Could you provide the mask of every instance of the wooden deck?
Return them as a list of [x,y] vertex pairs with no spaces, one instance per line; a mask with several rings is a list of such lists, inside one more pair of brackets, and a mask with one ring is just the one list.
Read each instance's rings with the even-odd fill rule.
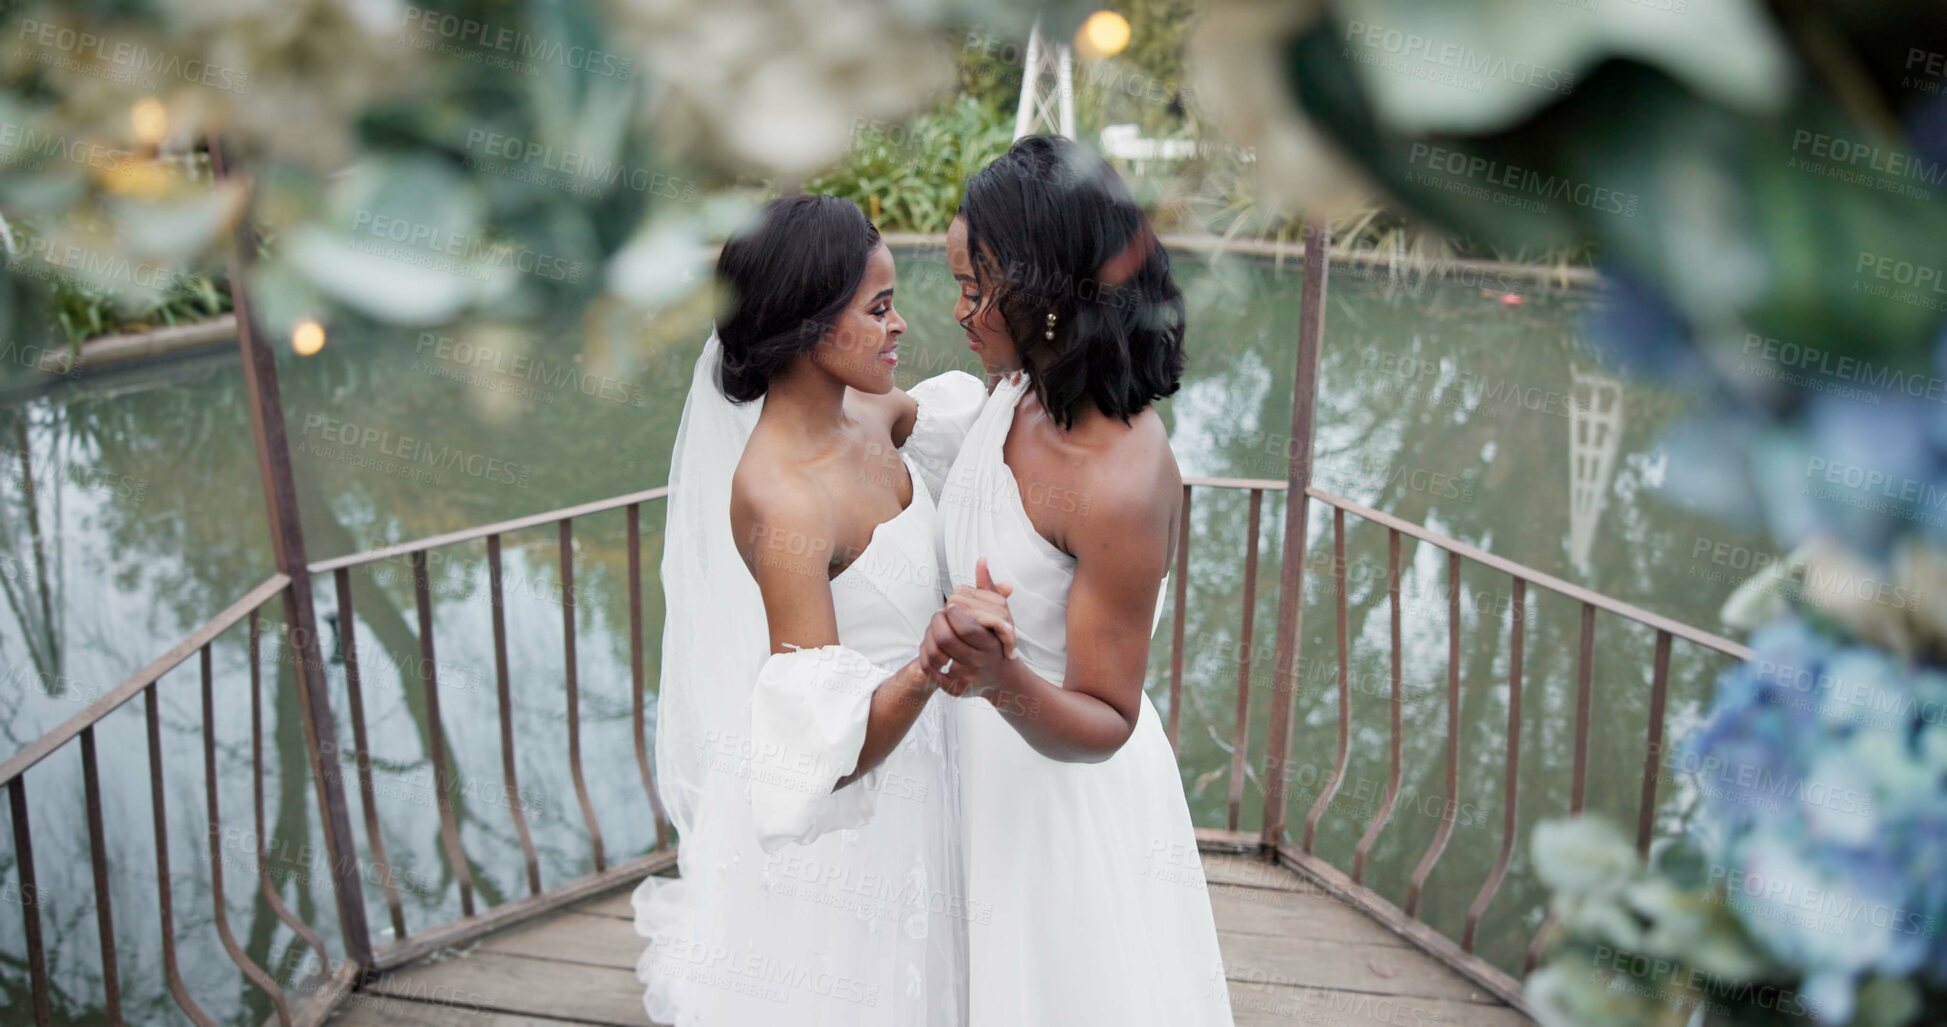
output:
[[[1405,1024],[1511,1027],[1530,1022],[1456,972],[1362,913],[1323,892],[1294,871],[1240,856],[1205,853],[1203,858],[1238,1025],[1306,1024],[1393,1027]],[[643,943],[633,930],[626,886],[498,933],[462,949],[443,951],[386,975],[346,1000],[330,1022],[348,1027],[399,1025],[494,1027],[519,1024],[643,1024],[642,990],[632,970]]]

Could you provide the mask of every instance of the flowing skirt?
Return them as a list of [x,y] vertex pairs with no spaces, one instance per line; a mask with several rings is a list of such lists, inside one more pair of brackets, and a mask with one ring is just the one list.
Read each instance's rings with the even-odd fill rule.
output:
[[1175,758],[1153,705],[1145,695],[1136,731],[1120,751],[1098,764],[1053,761],[1033,750],[989,703],[962,703],[959,719],[970,924],[970,1024],[974,1027],[1190,1027],[1233,1023],[1210,902]]
[[[873,816],[863,824],[765,853],[746,798],[726,795],[703,805],[723,819],[696,825],[697,845],[684,838],[679,879],[648,878],[633,893],[636,930],[649,941],[636,966],[650,1019],[683,1027],[962,1027],[966,1008],[966,925],[951,748],[955,740],[942,702],[934,702],[876,773]],[[734,782],[765,773],[767,758],[726,740],[713,757],[737,762],[738,771],[720,778]]]

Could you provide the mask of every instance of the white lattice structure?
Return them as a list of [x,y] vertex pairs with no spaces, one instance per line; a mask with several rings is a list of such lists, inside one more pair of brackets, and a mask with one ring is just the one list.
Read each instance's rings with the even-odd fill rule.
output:
[[1571,489],[1569,555],[1577,568],[1586,572],[1601,517],[1606,508],[1624,426],[1621,382],[1613,376],[1571,365]]
[[1031,31],[1025,55],[1024,72],[1014,131],[1014,140],[1033,134],[1058,134],[1071,138],[1075,136],[1073,76],[1074,61],[1072,46],[1066,43],[1048,44],[1038,18]]

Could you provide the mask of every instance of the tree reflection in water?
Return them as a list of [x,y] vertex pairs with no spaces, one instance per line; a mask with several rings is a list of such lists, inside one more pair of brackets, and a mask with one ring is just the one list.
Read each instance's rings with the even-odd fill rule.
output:
[[[1321,487],[1539,569],[1708,629],[1737,576],[1700,574],[1690,555],[1699,540],[1764,548],[1661,499],[1657,437],[1689,399],[1628,382],[1616,475],[1590,566],[1578,570],[1568,556],[1571,365],[1593,367],[1575,332],[1593,297],[1537,291],[1515,306],[1469,282],[1399,284],[1343,266],[1333,276],[1321,366],[1317,482]],[[658,486],[708,312],[700,300],[645,319],[601,308],[446,334],[340,328],[318,357],[279,356],[307,545],[314,560]],[[9,415],[31,444],[38,500],[31,517],[13,472],[0,509],[9,566],[0,630],[9,750],[47,730],[263,579],[272,566],[241,378],[228,350],[57,386],[13,401]],[[483,543],[448,548],[429,557],[453,802],[481,900],[490,904],[527,893],[509,804],[522,803],[549,885],[592,869],[568,773],[555,532],[543,527],[503,539],[519,795],[502,787]],[[1182,392],[1162,406],[1185,473],[1283,479],[1300,290],[1296,265],[1184,254],[1178,263],[1190,302],[1190,369]],[[388,866],[363,866],[372,923],[387,925],[380,880],[399,887],[410,926],[456,916],[457,884],[439,849],[409,563],[395,559],[352,571],[356,637]],[[629,724],[628,599],[622,513],[575,524],[577,629],[588,784],[611,855],[646,850],[654,830],[635,770]],[[1237,669],[1247,496],[1205,488],[1196,494],[1180,762],[1198,823],[1223,824]],[[1422,916],[1452,936],[1500,847],[1509,583],[1471,568],[1462,600],[1461,788],[1454,836],[1422,899]],[[1400,805],[1367,861],[1366,881],[1398,902],[1445,809],[1445,557],[1408,539],[1403,546],[1404,775]],[[1343,788],[1320,826],[1318,851],[1344,867],[1387,782],[1388,613],[1384,531],[1348,517],[1348,604],[1354,688],[1353,754]],[[261,1019],[265,1005],[220,952],[208,924],[193,669],[161,686],[182,958],[199,1001],[226,1021]],[[292,674],[271,606],[265,632],[268,849],[284,900],[331,938],[329,886],[306,778]],[[55,982],[77,1011],[99,990],[77,757],[61,753],[36,774],[33,808]],[[1521,787],[1521,824],[1567,809],[1577,609],[1530,590]],[[1330,511],[1314,508],[1287,822],[1299,832],[1337,753],[1336,659]],[[1634,816],[1646,725],[1651,637],[1600,617],[1588,805],[1626,823]],[[153,952],[156,928],[140,713],[123,710],[101,725],[117,924],[127,954]],[[900,254],[905,382],[975,363],[947,315],[955,293],[936,250]],[[218,644],[219,754],[239,879],[253,870],[244,635],[239,627]],[[1251,761],[1261,766],[1272,673],[1282,498],[1265,497],[1252,689]],[[1481,929],[1485,955],[1517,971],[1543,899],[1521,851]],[[304,965],[302,945],[250,888],[229,894],[253,956],[291,981]],[[1679,643],[1673,664],[1670,731],[1680,737],[1718,663]],[[648,681],[656,681],[662,511],[654,502],[643,513]],[[351,769],[339,624],[324,629],[343,773]],[[165,1009],[158,977],[127,961],[122,977],[132,1017]],[[7,995],[25,997],[18,918],[0,917]],[[1152,649],[1151,693],[1167,704],[1168,631]],[[1659,814],[1667,825],[1687,815],[1689,795],[1666,781]],[[1257,827],[1263,784],[1251,770],[1242,826]],[[329,576],[317,582],[320,615],[336,616]]]

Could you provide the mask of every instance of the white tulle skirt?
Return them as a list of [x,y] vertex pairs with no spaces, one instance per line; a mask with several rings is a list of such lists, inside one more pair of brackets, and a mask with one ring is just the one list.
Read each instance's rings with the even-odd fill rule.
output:
[[[850,787],[874,791],[864,822],[766,852],[759,838],[779,839],[774,827],[754,824],[748,795],[717,796],[701,805],[715,817],[698,823],[680,849],[679,879],[649,878],[633,894],[636,930],[649,941],[636,966],[650,1019],[680,1027],[854,1027],[960,1027],[966,1021],[967,912],[958,835],[958,783],[950,779],[954,740],[944,702],[932,702],[903,742],[872,775]],[[789,782],[797,760],[766,770],[776,759],[726,740],[715,756],[739,768],[718,780]]]

